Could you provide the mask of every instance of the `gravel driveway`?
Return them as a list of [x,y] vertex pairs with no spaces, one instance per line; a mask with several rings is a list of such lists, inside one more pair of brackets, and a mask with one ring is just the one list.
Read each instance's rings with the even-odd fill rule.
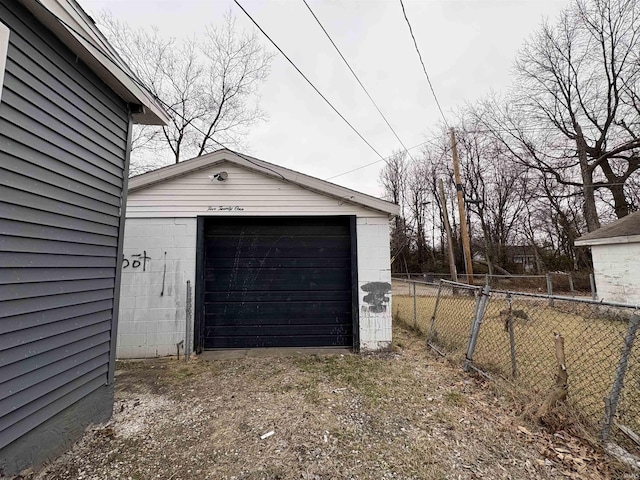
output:
[[195,358],[188,365],[173,359],[121,363],[117,374],[114,416],[110,423],[92,427],[70,451],[42,471],[27,478],[67,479],[438,479],[609,478],[601,458],[582,443],[562,431],[552,435],[521,423],[514,415],[514,405],[495,392],[495,388],[470,377],[426,351],[422,339],[395,325],[393,352],[371,355],[295,356],[206,361]]

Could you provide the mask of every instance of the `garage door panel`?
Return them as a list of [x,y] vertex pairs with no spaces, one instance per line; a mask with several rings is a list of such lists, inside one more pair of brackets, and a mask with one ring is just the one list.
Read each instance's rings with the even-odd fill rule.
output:
[[318,323],[319,319],[330,324],[336,320],[343,321],[351,316],[351,305],[349,301],[339,302],[297,302],[269,303],[255,302],[248,304],[244,302],[224,302],[210,303],[206,305],[206,324],[220,323],[221,324],[248,325],[257,320],[266,324],[273,324]]
[[205,348],[238,348],[292,346],[351,346],[353,342],[352,293],[352,245],[350,221],[348,217],[278,218],[213,218],[205,220],[203,257],[203,339]]
[[249,304],[253,303],[286,302],[304,301],[311,302],[315,301],[320,302],[340,301],[343,300],[351,302],[351,293],[343,290],[331,291],[314,290],[316,291],[245,291],[223,292],[207,292],[204,296],[204,300],[206,304],[214,302],[235,302]]
[[216,269],[228,269],[233,268],[242,269],[265,268],[308,268],[313,267],[350,269],[351,264],[351,260],[350,256],[336,257],[323,256],[320,263],[316,257],[309,258],[297,257],[281,257],[277,258],[269,256],[267,257],[252,257],[248,258],[238,257],[216,257],[209,261],[209,268],[206,269],[205,276],[210,274]]
[[290,347],[301,347],[305,348],[322,347],[343,347],[351,345],[352,339],[352,335],[342,335],[306,336],[302,335],[294,336],[275,336],[258,335],[246,337],[239,336],[233,337],[216,337],[216,343],[205,347],[211,349],[234,349],[257,348]]
[[351,273],[344,269],[314,269],[271,269],[249,270],[231,270],[223,269],[217,270],[207,278],[205,285],[207,292],[214,292],[234,290],[247,291],[261,291],[268,290],[272,291],[293,290],[334,290],[337,284],[349,283]]
[[217,256],[220,249],[229,248],[259,248],[274,249],[283,248],[312,249],[333,248],[338,247],[349,250],[345,244],[346,236],[330,236],[326,237],[306,236],[291,236],[287,232],[275,236],[263,237],[239,237],[213,236],[208,239],[212,241],[212,245],[207,248],[207,256]]
[[262,327],[253,325],[249,326],[219,325],[211,327],[207,327],[205,334],[209,337],[233,337],[237,336],[244,337],[269,336],[328,336],[347,336],[352,335],[352,327],[337,325],[332,327],[322,324],[302,324],[300,325],[283,325]]
[[252,218],[249,225],[243,218],[233,219],[226,219],[222,222],[213,222],[205,226],[205,238],[226,236],[231,237],[261,237],[278,236],[283,232],[281,227],[285,227],[288,236],[317,237],[343,236],[347,238],[350,234],[349,224],[340,225],[332,224],[326,220],[326,217],[311,218],[297,217],[287,217],[283,221],[272,217],[261,219]]
[[280,243],[276,245],[272,244],[250,245],[252,244],[234,245],[217,245],[214,247],[209,247],[210,251],[206,253],[207,263],[207,267],[218,258],[255,258],[259,259],[272,258],[321,258],[325,257],[340,258],[350,258],[350,248],[344,246],[327,244],[291,245],[285,245]]

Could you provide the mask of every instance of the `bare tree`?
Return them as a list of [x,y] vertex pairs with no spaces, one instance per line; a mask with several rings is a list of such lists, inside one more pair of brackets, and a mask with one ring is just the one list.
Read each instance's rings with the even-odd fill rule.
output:
[[235,145],[239,143],[249,127],[266,117],[258,106],[256,94],[260,85],[268,77],[272,55],[262,47],[255,33],[238,33],[233,16],[228,12],[221,26],[208,26],[202,38],[193,37],[180,41],[175,38],[164,38],[156,28],[149,30],[135,30],[115,19],[109,13],[102,13],[99,24],[114,47],[144,85],[166,107],[172,121],[168,126],[136,129],[133,141],[134,171],[144,170],[148,166],[157,164],[157,155],[166,154],[176,163],[186,157],[203,155],[219,148],[220,143]]
[[507,246],[514,244],[517,230],[522,221],[523,206],[528,185],[526,168],[513,161],[508,151],[500,141],[493,137],[475,129],[475,126],[462,123],[462,127],[467,129],[459,132],[457,141],[464,180],[464,189],[469,211],[477,218],[483,236],[485,255],[490,275],[494,273],[494,266],[507,268]]
[[429,165],[422,159],[415,159],[409,163],[406,185],[406,201],[410,217],[413,227],[416,246],[417,260],[418,265],[421,266],[426,259],[426,253],[427,247],[425,226],[427,207],[431,202],[429,200]]
[[[514,103],[516,116],[502,115],[500,121],[493,125],[494,131],[526,163],[555,178],[561,184],[581,187],[584,201],[583,213],[589,232],[600,226],[595,191],[606,187],[612,197],[616,216],[624,217],[632,207],[624,189],[630,178],[640,167],[640,128],[637,90],[640,68],[637,57],[640,46],[640,4],[635,0],[577,0],[561,16],[556,25],[544,23],[541,29],[522,49],[516,63],[517,85]],[[573,168],[577,169],[579,176],[572,175]]]
[[401,214],[394,218],[391,235],[391,241],[392,255],[396,256],[402,254],[402,259],[405,265],[405,269],[408,268],[406,258],[404,251],[410,241],[407,229],[405,213],[408,169],[406,159],[406,152],[398,151],[393,154],[386,162],[379,174],[379,182],[384,191],[384,198],[397,204],[401,207]]

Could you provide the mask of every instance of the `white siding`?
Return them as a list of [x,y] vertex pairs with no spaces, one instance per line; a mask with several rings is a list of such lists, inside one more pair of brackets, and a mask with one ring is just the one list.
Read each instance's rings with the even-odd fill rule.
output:
[[637,265],[640,257],[640,243],[627,243],[625,244],[595,245],[591,247],[598,298],[608,301],[625,302],[635,304],[640,303],[640,270]]
[[[224,164],[160,183],[129,194],[124,249],[125,265],[123,269],[117,354],[119,358],[153,357],[176,354],[176,344],[185,338],[185,321],[186,280],[191,280],[195,293],[197,215],[226,215],[239,216],[271,215],[275,216],[356,215],[360,348],[365,351],[389,348],[391,344],[391,323],[389,221],[387,214],[358,206],[229,164]],[[384,290],[388,284],[388,292],[379,296],[382,305],[372,306],[371,285]],[[210,181],[208,176],[224,170],[229,173],[226,182]],[[133,267],[133,261],[141,258],[134,255],[147,255],[146,264]],[[233,207],[228,212],[219,207]]]
[[[204,215],[275,215],[342,215],[375,216],[374,212],[366,208],[348,203],[349,198],[340,199],[334,198],[311,191],[294,184],[269,177],[228,163],[201,170],[129,193],[127,204],[127,218],[158,217],[192,217]],[[223,182],[209,180],[209,176],[222,171],[228,172],[228,179]],[[378,214],[386,218],[386,213]]]

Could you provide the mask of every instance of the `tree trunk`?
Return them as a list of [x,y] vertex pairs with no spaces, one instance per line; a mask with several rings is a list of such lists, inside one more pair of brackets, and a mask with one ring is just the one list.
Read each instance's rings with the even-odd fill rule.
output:
[[593,184],[593,172],[588,162],[587,150],[587,146],[582,133],[581,127],[576,124],[576,130],[577,134],[576,139],[577,150],[583,184],[584,200],[583,210],[588,232],[591,232],[600,228],[600,223],[598,217],[595,200],[595,190]]
[[617,177],[611,168],[608,160],[606,160],[600,164],[601,169],[607,178],[608,183],[607,187],[610,191],[613,197],[614,203],[614,209],[618,219],[625,217],[629,214],[629,206],[624,191],[624,180]]

